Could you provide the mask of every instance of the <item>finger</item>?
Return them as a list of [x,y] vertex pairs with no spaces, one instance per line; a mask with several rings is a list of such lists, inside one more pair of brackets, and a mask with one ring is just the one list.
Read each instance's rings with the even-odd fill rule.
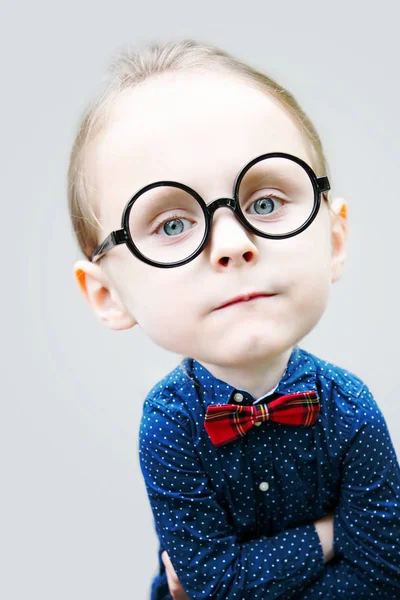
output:
[[161,557],[166,568],[172,568],[173,570],[173,567],[168,554],[166,550],[165,549],[162,553]]
[[173,600],[189,600],[180,583],[176,573],[168,555],[167,551],[163,551],[161,557],[165,566],[169,590]]

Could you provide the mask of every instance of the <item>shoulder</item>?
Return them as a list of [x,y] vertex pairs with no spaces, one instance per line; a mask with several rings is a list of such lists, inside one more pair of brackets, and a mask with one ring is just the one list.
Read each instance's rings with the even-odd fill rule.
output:
[[300,349],[304,359],[312,363],[316,378],[316,382],[330,391],[333,391],[341,397],[348,398],[350,402],[361,406],[366,403],[370,402],[372,395],[365,382],[352,372],[324,359],[318,357],[304,349]]
[[321,402],[327,412],[329,412],[344,423],[346,429],[357,429],[368,423],[384,423],[384,417],[371,391],[365,382],[352,372],[331,362],[322,359],[302,349],[301,351],[307,359],[311,361],[315,370],[316,384],[321,397]]
[[196,388],[194,381],[189,376],[186,366],[187,359],[184,359],[171,371],[152,387],[146,396],[143,406],[143,412],[141,426],[156,419],[160,419],[169,421],[172,419],[187,423],[191,413],[194,409],[198,400]]
[[142,469],[148,472],[157,468],[157,464],[162,463],[165,468],[175,468],[178,464],[182,466],[182,457],[189,461],[194,460],[196,435],[196,418],[197,392],[193,381],[186,375],[184,359],[180,364],[151,388],[145,399],[139,429],[139,453]]
[[366,388],[366,385],[360,378],[350,371],[343,368],[335,364],[318,357],[311,353],[301,349],[303,356],[312,363],[315,371],[317,382],[324,384],[330,388],[334,388],[339,394],[352,398],[359,398],[363,393]]

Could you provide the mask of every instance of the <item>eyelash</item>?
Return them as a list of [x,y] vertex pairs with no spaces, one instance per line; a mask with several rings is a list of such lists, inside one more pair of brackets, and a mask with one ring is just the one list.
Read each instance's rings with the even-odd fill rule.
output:
[[[253,200],[249,203],[249,206],[251,206],[258,201],[267,198],[271,198],[272,200],[280,202],[284,206],[287,202],[285,199],[272,193],[266,193],[262,194],[258,197]],[[245,212],[244,209],[243,212]]]

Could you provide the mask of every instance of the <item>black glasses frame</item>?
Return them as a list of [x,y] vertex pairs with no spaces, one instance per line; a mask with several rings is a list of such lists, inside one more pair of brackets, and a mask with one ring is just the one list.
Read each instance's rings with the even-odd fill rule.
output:
[[[121,221],[121,229],[113,231],[106,238],[95,250],[92,255],[92,262],[96,262],[115,246],[124,243],[138,259],[152,266],[163,268],[172,268],[186,264],[198,256],[204,249],[208,241],[211,229],[213,215],[218,208],[226,207],[231,209],[241,224],[249,231],[261,237],[272,239],[285,239],[297,235],[305,230],[313,221],[317,215],[321,204],[321,194],[330,190],[330,184],[327,176],[318,177],[307,163],[298,157],[282,152],[275,152],[261,155],[255,158],[245,165],[238,174],[234,183],[232,198],[219,198],[212,201],[207,205],[200,195],[187,185],[173,181],[160,181],[149,184],[142,188],[129,200],[124,209]],[[205,230],[203,238],[198,248],[188,257],[180,261],[169,263],[162,263],[151,260],[141,253],[132,240],[129,230],[129,216],[133,205],[140,196],[151,189],[165,185],[183,190],[194,196],[199,204],[205,217]],[[314,192],[314,205],[310,215],[303,225],[291,232],[284,234],[267,234],[256,229],[247,221],[241,210],[238,194],[240,184],[247,171],[258,162],[267,158],[274,158],[276,157],[289,159],[303,167],[310,179]]]

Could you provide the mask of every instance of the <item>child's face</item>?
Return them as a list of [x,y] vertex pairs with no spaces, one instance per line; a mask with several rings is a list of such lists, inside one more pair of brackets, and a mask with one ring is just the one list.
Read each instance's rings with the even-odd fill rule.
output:
[[[91,265],[91,275],[102,274],[103,296],[93,299],[93,305],[103,320],[109,306],[111,315],[114,301],[121,311],[120,325],[110,317],[109,326],[116,329],[128,327],[137,322],[155,343],[173,352],[193,357],[209,365],[236,367],[263,361],[282,353],[295,344],[313,328],[325,311],[331,283],[340,276],[342,258],[343,234],[333,235],[333,218],[323,200],[318,216],[304,232],[288,239],[276,240],[259,237],[244,229],[228,208],[218,209],[214,215],[211,238],[205,250],[188,264],[170,269],[157,268],[141,262],[123,245],[113,248],[98,265]],[[277,151],[290,153],[313,165],[309,147],[290,117],[268,96],[229,75],[193,72],[155,77],[136,88],[120,95],[112,110],[110,121],[90,155],[88,175],[101,209],[102,239],[111,231],[120,228],[122,211],[126,203],[140,187],[158,180],[173,180],[187,184],[199,193],[207,203],[218,197],[231,197],[235,176],[250,160],[262,154]],[[271,295],[218,308],[235,297],[254,292]]]

